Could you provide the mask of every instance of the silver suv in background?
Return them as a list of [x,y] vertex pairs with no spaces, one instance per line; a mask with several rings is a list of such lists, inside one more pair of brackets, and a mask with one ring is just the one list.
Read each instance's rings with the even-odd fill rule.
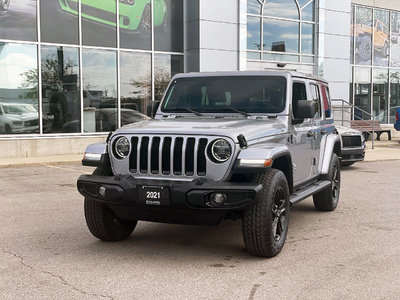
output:
[[333,211],[338,205],[340,190],[340,166],[341,144],[333,123],[327,82],[304,74],[291,72],[229,72],[225,73],[193,73],[177,75],[172,80],[161,103],[151,103],[149,109],[154,119],[142,121],[125,126],[110,134],[105,144],[90,145],[86,150],[82,164],[97,167],[93,174],[80,176],[77,184],[79,192],[85,197],[85,215],[88,228],[95,237],[105,241],[118,241],[129,238],[139,220],[183,224],[202,224],[215,225],[224,219],[242,219],[244,244],[250,253],[257,256],[270,257],[277,255],[284,245],[288,231],[291,205],[312,196],[316,210]]

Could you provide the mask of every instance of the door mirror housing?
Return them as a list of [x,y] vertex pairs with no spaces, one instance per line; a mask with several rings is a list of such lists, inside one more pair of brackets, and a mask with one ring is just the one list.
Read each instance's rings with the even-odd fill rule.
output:
[[298,101],[297,102],[297,113],[295,117],[296,119],[300,119],[313,118],[316,112],[315,104],[314,101],[310,100],[300,100]]
[[148,101],[146,113],[150,118],[154,118],[154,117],[156,114],[156,112],[160,104],[160,101],[150,101],[149,103]]

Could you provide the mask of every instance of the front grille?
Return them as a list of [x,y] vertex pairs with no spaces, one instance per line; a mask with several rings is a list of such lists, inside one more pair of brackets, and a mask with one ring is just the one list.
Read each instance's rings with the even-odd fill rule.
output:
[[207,138],[191,137],[152,136],[135,136],[131,138],[131,151],[129,159],[129,172],[134,174],[160,175],[165,176],[206,176],[207,172],[206,151],[208,140]]
[[362,145],[361,140],[361,136],[342,136],[343,147],[361,147]]
[[102,20],[114,23],[116,23],[116,15],[115,13],[106,11],[92,6],[84,5],[82,3],[82,16],[87,15],[87,16],[91,16]]
[[74,1],[68,0],[67,1],[67,5],[73,10],[77,12],[78,12],[79,8],[78,7],[78,3]]
[[39,120],[37,119],[33,120],[32,120],[24,122],[24,126],[26,127],[33,126],[38,126],[39,124]]

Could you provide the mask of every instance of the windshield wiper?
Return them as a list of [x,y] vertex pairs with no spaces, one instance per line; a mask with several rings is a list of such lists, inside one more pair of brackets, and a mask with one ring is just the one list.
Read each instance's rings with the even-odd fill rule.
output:
[[224,107],[230,110],[241,114],[247,117],[251,116],[250,114],[244,111],[237,109],[233,107]]
[[178,107],[173,109],[178,110],[182,110],[190,112],[198,116],[203,116],[203,114],[193,109],[186,107]]

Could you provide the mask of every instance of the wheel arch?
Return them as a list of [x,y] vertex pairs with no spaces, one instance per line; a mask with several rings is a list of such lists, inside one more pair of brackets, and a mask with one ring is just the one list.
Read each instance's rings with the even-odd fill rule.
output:
[[320,158],[321,156],[319,167],[319,173],[322,174],[328,174],[329,170],[329,167],[331,159],[333,153],[337,155],[340,160],[341,154],[341,143],[340,136],[337,134],[329,134],[324,140],[324,147],[321,147]]

